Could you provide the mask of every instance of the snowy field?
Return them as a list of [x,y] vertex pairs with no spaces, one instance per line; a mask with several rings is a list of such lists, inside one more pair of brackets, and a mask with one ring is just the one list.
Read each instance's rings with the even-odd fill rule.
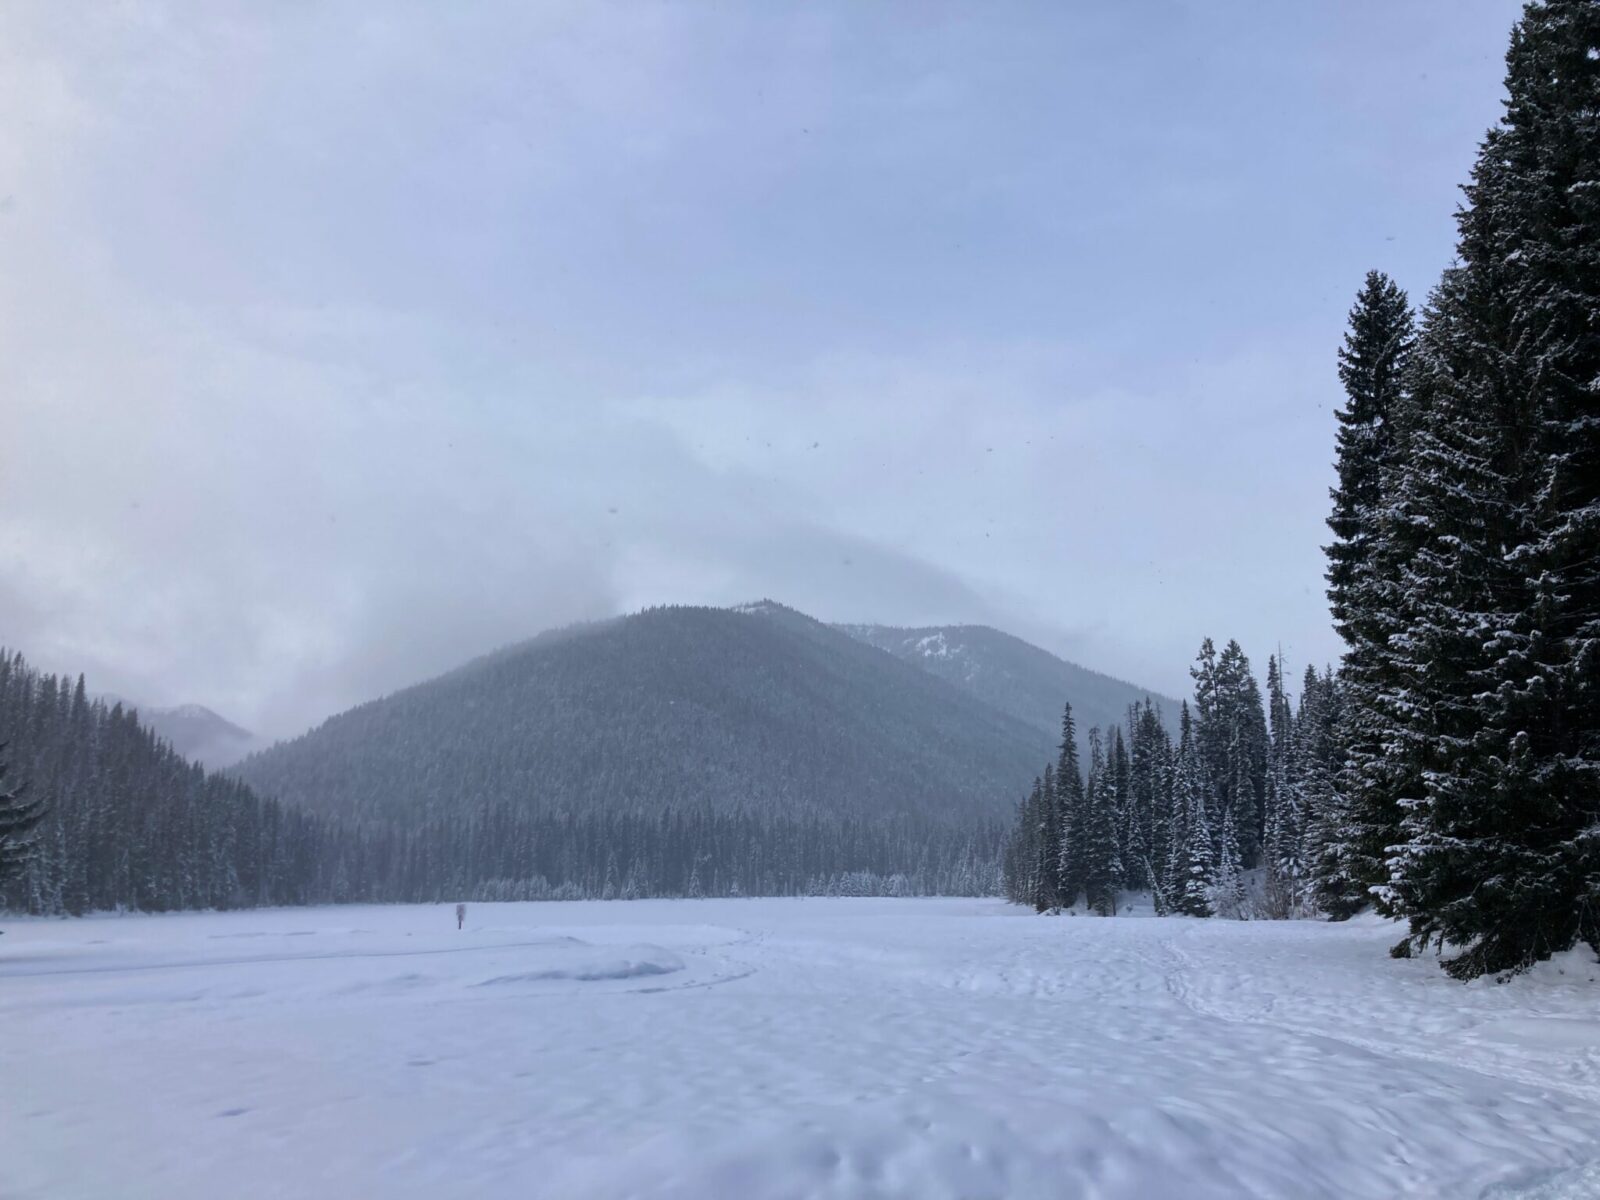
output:
[[1600,1197],[1600,975],[1577,953],[1509,985],[1451,983],[1432,963],[1388,960],[1393,931],[1373,921],[1341,925],[1032,917],[996,902],[945,900],[752,900],[472,906],[462,933],[448,905],[0,922],[0,1197],[31,1198],[465,1197],[902,1198],[1562,1197]]

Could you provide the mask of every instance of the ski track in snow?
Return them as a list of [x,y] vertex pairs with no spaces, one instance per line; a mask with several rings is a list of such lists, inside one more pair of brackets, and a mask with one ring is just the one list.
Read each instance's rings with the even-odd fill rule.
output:
[[1486,1200],[1569,1200],[1600,1195],[1600,970],[1577,952],[1507,984],[1454,984],[1430,961],[1387,958],[1396,931],[1375,919],[1341,925],[1036,916],[987,900],[806,900],[473,905],[459,933],[450,906],[366,907],[8,922],[0,956],[0,1196],[15,1200],[121,1197],[584,1197],[647,1200],[905,1197],[909,1199],[1482,1197]]

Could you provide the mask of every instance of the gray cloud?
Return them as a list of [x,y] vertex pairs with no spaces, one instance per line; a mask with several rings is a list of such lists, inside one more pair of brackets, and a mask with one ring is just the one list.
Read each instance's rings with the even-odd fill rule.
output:
[[97,688],[160,703],[197,700],[275,735],[543,628],[661,602],[733,603],[767,594],[832,620],[994,622],[1093,666],[1176,692],[1199,637],[1239,635],[1259,658],[1281,640],[1296,665],[1336,654],[1319,590],[1337,342],[1348,297],[1369,265],[1384,265],[1420,291],[1448,257],[1454,187],[1496,105],[1497,59],[1515,2],[1368,6],[1132,5],[1091,15],[1064,5],[989,9],[551,5],[86,5],[17,1],[0,16],[0,638],[52,669],[90,672]]

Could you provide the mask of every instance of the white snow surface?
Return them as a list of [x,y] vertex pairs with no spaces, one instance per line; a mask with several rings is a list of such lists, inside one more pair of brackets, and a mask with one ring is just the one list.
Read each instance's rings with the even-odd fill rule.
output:
[[1395,929],[1372,919],[1342,925],[1037,916],[991,901],[813,899],[472,905],[460,933],[451,906],[356,907],[6,923],[0,943],[0,1195],[12,1200],[124,1197],[561,1197],[773,1200],[804,1197],[1000,1198],[1485,1197],[1600,1197],[1600,969],[1579,952],[1508,983],[1454,984],[1430,961],[1388,959]]

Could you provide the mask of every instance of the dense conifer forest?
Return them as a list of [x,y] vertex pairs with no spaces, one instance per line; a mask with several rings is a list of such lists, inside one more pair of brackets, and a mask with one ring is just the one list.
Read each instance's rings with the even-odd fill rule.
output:
[[[1116,912],[1120,893],[1150,891],[1158,912],[1203,916],[1308,916],[1315,908],[1313,863],[1338,836],[1339,811],[1332,801],[1339,756],[1340,686],[1332,673],[1306,668],[1297,705],[1284,689],[1279,660],[1268,658],[1268,696],[1264,702],[1247,657],[1235,641],[1218,651],[1208,638],[1194,665],[1196,705],[1181,704],[1175,737],[1152,702],[1130,708],[1123,723],[1088,731],[1088,764],[1080,761],[1075,716],[1069,703],[1063,715],[1059,755],[1042,772],[1020,809],[1004,855],[1004,890],[1008,898],[1046,912],[1082,905],[1105,916]],[[1254,888],[1246,889],[1247,871],[1260,877]]]
[[84,683],[34,671],[18,654],[0,651],[0,725],[9,735],[7,776],[26,781],[26,791],[0,789],[0,898],[6,908],[43,914],[119,909],[150,911],[356,901],[619,898],[644,896],[993,894],[997,886],[1000,825],[990,821],[956,826],[904,816],[849,819],[676,807],[582,812],[544,811],[508,802],[470,801],[418,823],[328,818],[260,796],[241,781],[189,764],[139,722],[135,711],[89,698]]
[[304,903],[327,895],[320,881],[328,848],[337,842],[338,830],[313,816],[260,799],[247,786],[189,763],[140,725],[133,710],[89,698],[82,676],[74,681],[32,670],[20,655],[0,650],[0,721],[12,774],[26,782],[28,796],[42,811],[30,835],[31,851],[0,882],[6,906],[37,913],[72,913],[121,908],[148,910]]

